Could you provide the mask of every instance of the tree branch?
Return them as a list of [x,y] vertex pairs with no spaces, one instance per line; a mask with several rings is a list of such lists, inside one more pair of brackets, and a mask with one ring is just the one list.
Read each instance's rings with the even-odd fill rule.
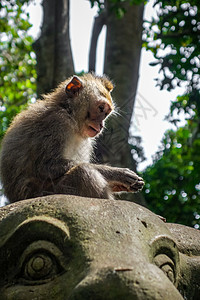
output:
[[95,71],[96,63],[96,59],[97,43],[100,33],[102,29],[103,25],[105,25],[105,14],[103,11],[99,16],[95,17],[95,19],[93,27],[91,42],[89,56],[89,71]]

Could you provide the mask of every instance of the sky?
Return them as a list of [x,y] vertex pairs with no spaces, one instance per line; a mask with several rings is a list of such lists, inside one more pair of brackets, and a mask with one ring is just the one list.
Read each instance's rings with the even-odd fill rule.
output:
[[[138,91],[136,99],[134,114],[130,131],[135,135],[138,135],[142,137],[142,144],[147,160],[139,165],[139,170],[143,170],[148,165],[152,163],[152,157],[158,149],[161,140],[165,131],[170,128],[174,128],[170,123],[164,120],[165,116],[169,113],[170,101],[176,98],[177,95],[183,92],[180,88],[170,92],[166,91],[160,91],[154,79],[158,76],[159,66],[152,67],[148,64],[154,60],[152,53],[143,49],[142,51],[139,75]],[[87,71],[89,49],[92,27],[94,17],[97,13],[97,7],[91,9],[89,0],[70,0],[70,34],[74,63],[76,72]],[[30,31],[30,33],[35,37],[39,36],[42,19],[42,15],[41,0],[35,0],[35,5],[30,5],[28,9],[30,14],[30,22],[34,25]],[[105,44],[106,28],[104,27],[99,38],[97,54],[97,74],[101,75],[103,71],[103,61]],[[152,15],[155,15],[155,11],[152,7],[153,0],[150,0],[145,9],[144,18],[150,20]]]

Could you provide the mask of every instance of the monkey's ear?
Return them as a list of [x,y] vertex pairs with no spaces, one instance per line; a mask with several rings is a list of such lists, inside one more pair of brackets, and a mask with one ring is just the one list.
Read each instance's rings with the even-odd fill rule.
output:
[[65,90],[66,92],[69,96],[73,96],[77,93],[79,92],[79,91],[83,86],[81,79],[77,76],[74,75],[70,82],[67,85]]
[[112,92],[112,91],[114,87],[113,83],[105,76],[101,77],[101,80],[106,89],[110,92]]

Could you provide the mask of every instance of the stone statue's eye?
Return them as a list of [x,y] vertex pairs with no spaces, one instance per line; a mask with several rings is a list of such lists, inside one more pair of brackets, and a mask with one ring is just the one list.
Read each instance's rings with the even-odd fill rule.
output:
[[46,241],[37,241],[28,246],[22,255],[20,259],[20,274],[17,276],[23,280],[34,282],[32,281],[39,282],[51,279],[59,275],[63,272],[65,268],[66,262],[65,258],[60,250],[56,245]]
[[60,273],[61,269],[58,263],[54,257],[48,253],[42,252],[39,252],[35,253],[27,259],[24,263],[22,271],[22,278],[33,281],[36,280],[43,280],[51,278]]
[[175,268],[174,262],[166,255],[164,254],[157,254],[154,259],[154,263],[163,271],[173,284],[174,284],[176,279]]

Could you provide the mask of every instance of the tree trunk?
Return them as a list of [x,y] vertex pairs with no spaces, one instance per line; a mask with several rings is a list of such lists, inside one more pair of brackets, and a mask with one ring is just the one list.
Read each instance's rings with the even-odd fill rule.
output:
[[37,90],[38,94],[49,92],[53,88],[55,88],[57,84],[65,79],[74,73],[74,68],[71,49],[70,43],[69,32],[69,0],[44,0],[42,6],[43,4],[43,13],[44,13],[42,29],[40,38],[35,42],[34,47],[37,57]]
[[[104,71],[114,82],[116,86],[113,92],[113,97],[117,106],[119,115],[111,117],[108,123],[107,129],[104,134],[100,139],[98,145],[99,151],[95,152],[99,161],[110,164],[114,166],[128,167],[134,170],[137,168],[131,152],[131,148],[129,144],[129,130],[134,106],[139,74],[139,69],[142,41],[143,5],[130,5],[127,1],[122,4],[126,11],[123,17],[119,19],[113,11],[112,8],[112,2],[107,0],[106,3],[106,20],[107,30]],[[127,197],[142,204],[145,204],[143,197],[139,194]]]

